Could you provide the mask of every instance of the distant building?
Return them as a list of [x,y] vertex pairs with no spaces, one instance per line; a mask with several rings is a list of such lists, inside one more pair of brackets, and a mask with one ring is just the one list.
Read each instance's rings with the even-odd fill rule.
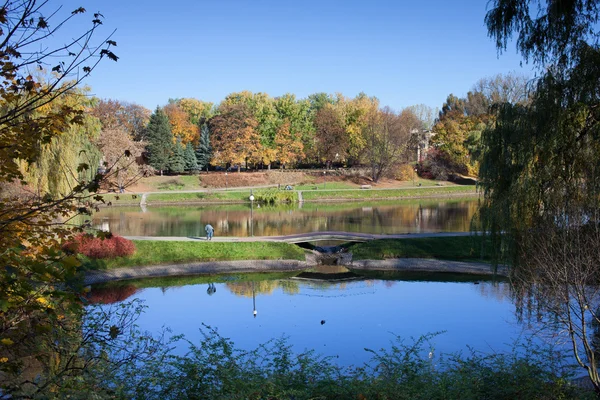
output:
[[430,130],[420,130],[422,131],[416,130],[411,131],[414,137],[415,148],[416,152],[416,161],[420,162],[424,160],[429,150],[431,138],[436,134]]

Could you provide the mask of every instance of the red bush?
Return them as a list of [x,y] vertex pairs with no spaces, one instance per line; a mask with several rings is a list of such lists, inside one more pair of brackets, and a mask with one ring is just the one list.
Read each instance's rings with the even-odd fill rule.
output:
[[135,251],[135,245],[131,241],[119,236],[112,235],[110,234],[103,238],[88,234],[80,234],[75,237],[73,241],[66,244],[62,249],[75,253],[79,253],[91,258],[101,259],[108,258],[112,258],[132,255]]

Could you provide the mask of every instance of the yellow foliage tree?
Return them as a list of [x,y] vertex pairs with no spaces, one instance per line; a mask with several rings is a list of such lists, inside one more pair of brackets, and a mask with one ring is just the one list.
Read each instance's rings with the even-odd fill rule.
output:
[[174,138],[174,144],[177,137],[181,138],[181,142],[184,146],[188,143],[198,144],[200,133],[199,126],[191,122],[188,113],[183,110],[177,103],[171,103],[164,107],[163,111],[164,111],[168,118]]
[[286,120],[279,128],[276,133],[275,142],[277,158],[281,165],[281,168],[288,164],[293,163],[304,157],[303,147],[304,147],[300,138],[295,138],[291,135],[290,128],[290,122]]

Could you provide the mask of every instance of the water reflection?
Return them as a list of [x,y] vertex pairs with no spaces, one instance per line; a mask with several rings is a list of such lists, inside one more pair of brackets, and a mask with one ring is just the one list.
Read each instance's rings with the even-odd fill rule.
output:
[[272,207],[254,207],[250,204],[246,205],[216,205],[173,207],[150,207],[144,212],[138,207],[123,207],[105,208],[94,214],[92,222],[93,226],[102,229],[110,228],[111,232],[128,236],[134,235],[153,236],[202,236],[204,224],[211,223],[215,228],[215,236],[271,236],[320,231],[340,231],[370,233],[408,233],[448,231],[468,231],[470,222],[477,209],[477,200],[449,201],[411,201],[367,203],[305,203],[301,208],[296,205],[287,205]]
[[[139,322],[141,329],[156,332],[163,326],[168,326],[176,333],[183,333],[193,341],[200,337],[198,329],[203,323],[218,328],[221,335],[231,338],[239,348],[250,349],[273,338],[288,336],[295,350],[315,349],[322,354],[338,357],[342,365],[366,362],[370,358],[364,347],[377,348],[388,347],[397,334],[406,338],[432,332],[447,331],[435,340],[436,349],[445,353],[466,350],[467,345],[482,351],[499,351],[508,350],[512,341],[520,335],[521,329],[514,316],[514,306],[511,301],[509,283],[502,281],[484,281],[476,277],[405,274],[365,274],[361,271],[351,271],[355,276],[339,277],[347,272],[338,270],[328,272],[310,271],[310,275],[295,274],[266,276],[275,279],[262,279],[258,276],[239,275],[215,277],[172,278],[168,280],[126,282],[113,294],[104,286],[102,304],[111,299],[121,301],[124,293],[131,293],[131,297],[144,300],[148,309]],[[208,297],[206,288],[210,281],[217,290]],[[101,297],[94,287],[91,296],[97,300]],[[314,274],[329,275],[316,278]]]

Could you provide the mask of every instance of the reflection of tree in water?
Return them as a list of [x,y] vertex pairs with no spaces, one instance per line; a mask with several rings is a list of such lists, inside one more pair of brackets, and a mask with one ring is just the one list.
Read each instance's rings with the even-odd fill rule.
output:
[[298,283],[290,280],[263,280],[265,281],[245,282],[228,282],[225,284],[232,293],[239,296],[249,297],[253,297],[253,287],[255,294],[271,294],[278,288],[282,289],[284,293],[292,295],[299,293],[299,288]]
[[[413,202],[386,204],[381,203],[365,207],[352,204],[311,208],[298,208],[297,205],[256,210],[253,215],[254,236],[268,236],[292,234],[302,232],[332,230],[371,233],[393,233],[424,230],[431,231],[441,230],[456,231],[467,231],[472,217],[477,207],[477,201],[441,202],[419,202]],[[106,217],[112,231],[123,235],[176,236],[188,236],[203,235],[203,225],[210,220],[217,229],[216,235],[227,236],[249,236],[250,209],[237,206],[206,206],[194,208],[168,207],[149,207],[146,213],[142,213],[139,208],[116,209],[104,209],[94,215],[93,224],[99,224]]]
[[568,219],[568,224],[559,225],[553,220],[540,231],[544,234],[530,235],[523,239],[527,256],[520,257],[519,267],[513,269],[514,293],[519,318],[541,327],[537,334],[558,343],[567,343],[578,364],[587,371],[597,393],[600,393],[600,377],[598,373],[600,335],[599,331],[600,319],[600,239],[600,226],[596,224],[587,224],[588,214],[574,212],[562,214],[562,219]]
[[513,299],[511,287],[509,283],[503,282],[499,282],[493,281],[491,282],[486,282],[475,285],[476,290],[482,297],[494,299],[498,301],[509,300]]
[[125,300],[137,292],[138,290],[135,286],[131,285],[126,285],[122,286],[114,286],[98,287],[94,288],[88,293],[87,298],[90,303],[95,304],[111,304]]

